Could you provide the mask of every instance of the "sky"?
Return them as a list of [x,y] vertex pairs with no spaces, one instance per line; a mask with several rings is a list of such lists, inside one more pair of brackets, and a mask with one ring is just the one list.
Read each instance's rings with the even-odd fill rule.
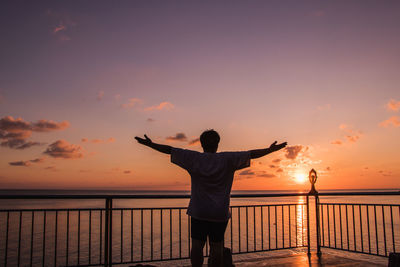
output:
[[205,129],[215,129],[221,136],[219,151],[241,151],[268,147],[274,141],[289,143],[286,149],[252,161],[250,167],[236,172],[233,190],[309,190],[308,173],[313,167],[318,172],[317,189],[400,188],[400,1],[216,1],[3,1],[0,15],[0,189],[115,189],[138,190],[190,190],[189,174],[170,162],[170,157],[140,145],[132,138],[146,134],[156,142],[187,149],[202,151],[198,138]]

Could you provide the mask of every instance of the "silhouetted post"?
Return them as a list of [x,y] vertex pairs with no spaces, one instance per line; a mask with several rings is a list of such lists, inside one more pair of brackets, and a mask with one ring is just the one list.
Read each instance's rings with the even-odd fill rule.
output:
[[108,266],[112,266],[112,198],[108,197],[106,198],[105,213],[105,233],[104,260],[104,265],[108,267]]
[[[307,199],[307,209],[308,207],[307,214],[309,218],[309,196],[312,195],[315,197],[315,212],[316,218],[315,216],[316,221],[316,225],[317,245],[317,255],[319,256],[321,255],[320,244],[320,225],[319,204],[319,198],[317,190],[315,188],[315,184],[317,180],[317,173],[313,168],[309,173],[309,180],[311,184],[311,189],[308,194]],[[308,250],[309,255],[310,253],[310,245],[309,243]],[[309,224],[308,222],[308,231],[309,233]],[[310,235],[308,233],[308,237],[308,239]]]

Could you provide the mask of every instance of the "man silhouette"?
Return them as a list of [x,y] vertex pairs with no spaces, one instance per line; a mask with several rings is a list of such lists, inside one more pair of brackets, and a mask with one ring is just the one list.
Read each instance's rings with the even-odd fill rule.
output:
[[217,152],[220,137],[218,133],[212,129],[203,132],[200,137],[200,141],[204,152],[202,153],[195,151],[177,148],[166,145],[154,143],[151,139],[144,135],[145,139],[138,137],[134,137],[138,142],[165,154],[171,154],[171,162],[183,168],[188,171],[191,177],[191,197],[187,212],[191,217],[191,236],[192,240],[191,259],[192,267],[202,266],[204,258],[203,253],[203,249],[208,235],[210,247],[210,266],[217,267],[223,266],[223,244],[225,231],[230,215],[229,208],[231,188],[235,171],[250,166],[250,159],[258,158],[283,148],[288,144],[285,142],[278,145],[276,141],[267,148],[240,152]]

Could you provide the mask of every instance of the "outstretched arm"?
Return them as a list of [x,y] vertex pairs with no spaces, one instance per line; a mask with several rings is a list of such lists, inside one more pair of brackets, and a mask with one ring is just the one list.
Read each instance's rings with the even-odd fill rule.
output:
[[160,152],[167,154],[171,154],[171,150],[172,148],[171,146],[154,143],[152,141],[147,135],[144,135],[145,139],[141,138],[136,136],[135,139],[141,144],[149,147]]
[[279,150],[287,146],[287,142],[286,142],[279,144],[278,145],[276,140],[275,142],[271,144],[269,148],[262,149],[250,150],[250,155],[251,159],[253,159],[265,156],[266,155]]

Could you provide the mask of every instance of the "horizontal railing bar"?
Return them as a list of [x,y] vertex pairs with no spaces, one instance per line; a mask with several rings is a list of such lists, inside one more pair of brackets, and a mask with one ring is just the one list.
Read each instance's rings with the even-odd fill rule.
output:
[[102,208],[79,208],[75,209],[61,208],[59,209],[51,208],[49,209],[0,209],[0,212],[8,212],[6,211],[13,212],[19,212],[23,211],[24,212],[35,211],[39,212],[48,211],[103,211],[106,209]]
[[370,206],[392,206],[396,207],[400,206],[400,204],[382,204],[366,203],[318,203],[321,205],[353,205]]
[[[189,198],[192,196],[187,194],[183,195],[178,194],[172,195],[164,195],[160,194],[154,195],[155,194],[143,195],[117,195],[119,194],[113,195],[30,195],[0,195],[0,199],[105,199],[109,198],[118,199],[127,199],[125,198],[132,199],[184,199]],[[232,194],[230,198],[251,198],[274,197],[300,196],[307,196],[309,193],[287,193],[283,194]]]
[[[38,212],[49,211],[103,211],[106,209],[102,208],[78,208],[74,209],[66,208],[54,209],[56,208],[51,208],[49,209],[0,209],[0,212],[30,212],[34,211]],[[145,210],[143,211],[152,210],[170,209],[175,210],[184,210],[188,208],[186,207],[152,207],[148,208],[111,208],[116,211],[127,210]],[[257,207],[278,206],[289,206],[306,205],[306,203],[291,203],[287,204],[276,204],[254,205],[241,205],[229,206],[232,208],[253,207]]]
[[[177,199],[183,199],[190,198],[190,195],[187,194],[183,195],[178,194],[164,195],[161,194],[137,195],[122,194],[110,195],[49,195],[0,195],[0,199],[105,199],[109,198],[118,199]],[[385,191],[371,192],[322,192],[317,194],[320,196],[347,196],[374,195],[400,195],[400,191],[395,191],[391,192]],[[289,193],[267,194],[232,194],[230,198],[250,198],[279,197],[302,196],[306,196],[310,194],[304,192],[302,193]]]

